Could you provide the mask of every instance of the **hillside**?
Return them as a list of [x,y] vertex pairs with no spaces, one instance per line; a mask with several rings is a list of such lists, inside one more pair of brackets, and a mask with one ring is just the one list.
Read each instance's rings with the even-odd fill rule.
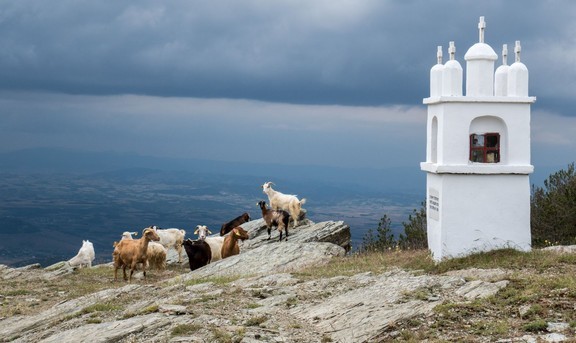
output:
[[123,281],[113,282],[113,269],[108,264],[72,271],[60,264],[44,269],[34,266],[15,268],[0,267],[0,339],[4,341],[27,342],[323,342],[444,341],[506,342],[567,341],[574,335],[576,312],[574,308],[576,259],[574,254],[537,251],[526,253],[504,251],[478,255],[435,265],[424,252],[394,252],[347,256],[344,249],[350,242],[349,226],[342,222],[306,223],[292,231],[288,241],[267,240],[262,220],[255,220],[243,225],[252,237],[243,243],[241,253],[191,272],[186,265],[171,263],[166,271],[149,271],[147,280],[138,279],[129,284]]

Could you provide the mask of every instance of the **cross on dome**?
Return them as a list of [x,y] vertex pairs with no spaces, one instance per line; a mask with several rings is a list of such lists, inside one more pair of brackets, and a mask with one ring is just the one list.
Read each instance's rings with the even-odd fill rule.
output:
[[521,48],[520,41],[516,41],[515,44],[515,50],[514,48],[515,54],[515,62],[520,62],[520,56]]
[[484,43],[484,30],[486,27],[486,23],[483,15],[482,17],[481,15],[480,20],[478,25],[479,33],[479,41],[480,43]]
[[437,62],[438,64],[442,64],[442,56],[443,58],[442,46],[438,46],[437,49]]
[[503,44],[502,55],[502,63],[503,65],[507,65],[507,54],[508,56],[507,44]]
[[454,60],[455,58],[455,53],[456,49],[455,46],[454,41],[450,41],[448,51],[450,55],[450,60]]

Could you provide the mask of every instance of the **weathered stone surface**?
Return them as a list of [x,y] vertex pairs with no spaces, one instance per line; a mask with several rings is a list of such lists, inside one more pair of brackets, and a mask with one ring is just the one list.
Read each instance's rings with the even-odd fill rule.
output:
[[[328,242],[343,247],[346,251],[350,250],[351,238],[350,229],[349,225],[342,221],[330,221],[315,223],[307,219],[303,219],[296,228],[289,227],[289,236],[287,242],[296,243],[321,242]],[[268,240],[268,236],[265,222],[262,218],[242,224],[242,227],[249,233],[250,239],[240,243],[241,251],[244,252],[258,248],[265,245],[273,245],[278,243],[278,231],[274,228],[271,234],[272,239]],[[174,249],[170,249],[167,253],[167,264],[176,264],[178,260],[178,255]],[[188,265],[188,259],[184,251],[182,264]],[[196,239],[192,232],[187,233],[187,238]],[[218,231],[211,227],[212,232]]]
[[[342,221],[331,221],[315,223],[307,219],[303,219],[296,228],[289,227],[289,236],[287,241],[295,243],[320,242],[329,242],[340,246],[347,251],[350,249],[351,236],[349,226]],[[246,250],[254,249],[267,244],[271,244],[278,241],[279,234],[275,227],[272,231],[270,240],[268,240],[267,228],[264,219],[250,221],[241,226],[250,234],[250,239],[243,243],[242,248]]]
[[67,317],[74,316],[90,305],[111,299],[122,293],[130,293],[144,286],[131,284],[118,289],[109,289],[82,297],[61,303],[48,310],[33,316],[16,316],[2,320],[0,323],[0,339],[4,340],[9,340],[13,337],[19,337],[24,335],[29,332],[40,332],[51,329],[53,325]]
[[218,276],[248,276],[295,271],[311,265],[319,265],[327,263],[333,256],[344,256],[345,251],[342,247],[329,243],[304,243],[282,242],[276,242],[273,244],[262,245],[257,248],[248,250],[238,255],[221,260],[196,270],[182,277],[185,280],[195,278],[202,278]]
[[318,304],[299,306],[291,310],[292,314],[306,321],[312,322],[319,330],[330,335],[332,339],[338,342],[368,342],[372,341],[392,324],[399,320],[413,317],[422,314],[431,313],[432,309],[442,301],[429,302],[410,298],[409,294],[421,288],[453,289],[464,283],[463,279],[457,277],[443,276],[415,276],[402,270],[392,273],[386,273],[374,280],[372,285],[356,289],[350,291],[328,299]]
[[[294,272],[311,265],[322,265],[335,256],[342,256],[349,241],[349,228],[341,222],[312,223],[305,219],[303,225],[291,230],[288,241],[277,242],[277,231],[269,241],[262,221],[258,220],[243,225],[252,237],[242,244],[241,254],[208,265],[193,272],[185,272],[175,277],[152,284],[141,281],[62,302],[33,315],[23,315],[0,319],[0,341],[29,342],[209,342],[217,341],[250,342],[364,342],[383,341],[400,337],[400,333],[392,325],[414,317],[431,318],[434,307],[447,301],[457,303],[488,296],[507,286],[508,271],[471,269],[438,275],[428,275],[396,269],[383,273],[366,272],[351,276],[313,278]],[[64,264],[45,270],[35,268],[13,269],[0,265],[0,278],[13,277],[36,280],[52,277],[67,277]],[[525,336],[525,341],[533,340],[556,341],[572,330],[563,323],[550,323],[548,335]],[[91,313],[82,312],[87,306],[119,302],[122,306],[112,314],[102,312],[96,313],[97,324]],[[234,281],[220,283],[218,277],[235,276]],[[197,280],[207,277],[216,277],[206,282]],[[570,291],[567,289],[557,289],[558,294]],[[29,296],[30,304],[39,300]],[[174,329],[183,331],[173,336]],[[325,239],[336,243],[320,242]]]
[[493,295],[501,289],[506,287],[509,282],[505,280],[493,283],[483,281],[479,280],[475,280],[468,283],[456,291],[456,294],[464,297],[469,300],[484,298]]
[[149,315],[120,320],[96,324],[89,324],[62,332],[57,333],[38,342],[44,343],[79,342],[116,342],[131,335],[145,332],[156,331],[171,324],[172,319],[161,314],[153,314]]

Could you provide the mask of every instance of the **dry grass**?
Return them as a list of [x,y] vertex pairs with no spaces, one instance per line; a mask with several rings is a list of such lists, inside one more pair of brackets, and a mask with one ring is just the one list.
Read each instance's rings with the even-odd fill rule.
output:
[[[44,279],[40,273],[27,272],[25,277],[17,277],[6,280],[0,279],[0,318],[9,317],[15,315],[29,315],[43,311],[58,303],[90,294],[106,289],[119,288],[129,284],[120,278],[117,282],[113,281],[113,270],[110,266],[101,265],[90,268],[82,268],[68,275],[48,280]],[[171,265],[164,271],[151,270],[147,272],[147,281],[133,280],[133,282],[151,284],[187,272],[187,266]]]
[[560,254],[539,250],[528,252],[521,252],[510,249],[503,249],[435,263],[431,258],[427,251],[392,251],[367,253],[332,259],[327,265],[309,268],[296,274],[304,279],[326,278],[341,275],[352,275],[364,272],[382,273],[393,268],[399,268],[427,274],[440,274],[450,271],[474,268],[483,269],[500,269],[508,271],[506,279],[510,281],[508,286],[493,296],[484,299],[467,302],[445,302],[435,308],[436,316],[423,318],[414,318],[396,323],[387,333],[383,333],[383,341],[391,338],[386,334],[395,332],[393,340],[415,342],[424,340],[437,341],[493,341],[526,335],[545,334],[548,321],[568,323],[570,327],[565,334],[574,337],[576,325],[576,255]]
[[[576,322],[576,256],[538,250],[527,253],[510,250],[498,250],[434,264],[427,251],[393,251],[358,254],[332,259],[328,264],[309,268],[293,274],[302,281],[339,276],[349,276],[366,272],[378,274],[397,268],[414,271],[423,274],[441,274],[449,271],[473,268],[506,270],[509,284],[495,295],[485,299],[463,302],[445,301],[435,308],[435,315],[431,317],[413,318],[399,322],[383,334],[383,340],[390,338],[390,332],[396,332],[394,339],[400,341],[492,341],[525,335],[541,334],[545,332],[545,322],[562,322],[570,325],[569,331],[573,334]],[[104,265],[92,268],[79,270],[72,274],[52,280],[15,278],[8,280],[0,280],[0,318],[20,314],[34,314],[63,301],[106,289],[125,286],[127,282],[121,281],[113,282],[113,269]],[[245,303],[240,303],[233,288],[221,295],[229,300],[225,304],[220,297],[201,299],[206,311],[232,311],[240,308],[247,309],[256,307],[254,300],[257,296],[248,297]],[[147,281],[140,280],[132,281],[141,284],[155,284],[188,272],[187,266],[171,266],[165,271],[149,271]],[[88,320],[97,322],[103,319],[107,311],[120,311],[108,304],[100,304],[94,307],[85,309],[86,313],[96,313]],[[198,283],[210,282],[220,285],[228,284],[238,278],[210,278],[186,282],[187,286]],[[229,341],[232,337],[214,328],[212,334],[214,341]],[[196,327],[181,326],[175,329],[172,335],[180,335],[195,331]],[[263,318],[255,316],[243,325],[260,325]],[[296,298],[287,300],[286,307],[290,308],[298,302]],[[427,293],[409,295],[417,299],[426,299]],[[150,312],[156,311],[158,307],[151,307]],[[121,301],[114,304],[122,306]]]

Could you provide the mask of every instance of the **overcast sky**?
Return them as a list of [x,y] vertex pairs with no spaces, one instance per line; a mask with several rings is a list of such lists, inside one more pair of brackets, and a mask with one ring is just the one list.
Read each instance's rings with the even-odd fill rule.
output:
[[478,17],[486,18],[485,40],[498,54],[505,42],[512,52],[515,39],[522,42],[522,61],[530,71],[530,95],[538,98],[532,109],[532,164],[565,166],[576,159],[576,1],[570,0],[477,1],[385,0],[177,0],[170,1],[0,0],[0,152],[39,147],[65,147],[79,150],[132,152],[145,155],[244,161],[269,161],[277,163],[376,167],[418,166],[425,159],[426,109],[421,100],[429,95],[429,70],[436,62],[436,46],[442,45],[446,57],[448,41],[456,41],[456,57],[465,69],[464,53],[478,40]]

